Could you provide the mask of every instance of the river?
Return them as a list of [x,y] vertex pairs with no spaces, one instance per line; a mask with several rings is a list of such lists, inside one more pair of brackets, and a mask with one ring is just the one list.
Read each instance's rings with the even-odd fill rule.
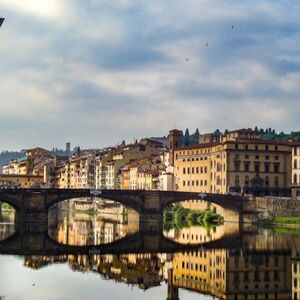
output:
[[48,231],[32,235],[19,235],[17,231],[13,215],[9,213],[2,213],[0,220],[0,299],[43,299],[47,300],[68,299],[166,299],[170,300],[181,299],[187,300],[198,299],[300,299],[300,234],[297,230],[266,228],[259,228],[251,225],[225,224],[220,226],[207,228],[195,226],[183,228],[175,228],[159,233],[139,233],[141,229],[136,213],[106,213],[94,215],[69,211],[50,213]]

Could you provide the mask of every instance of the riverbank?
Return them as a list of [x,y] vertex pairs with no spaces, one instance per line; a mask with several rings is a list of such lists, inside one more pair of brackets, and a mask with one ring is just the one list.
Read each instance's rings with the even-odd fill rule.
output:
[[300,216],[269,216],[269,217],[262,219],[257,222],[259,225],[275,227],[297,228],[299,228],[300,230]]

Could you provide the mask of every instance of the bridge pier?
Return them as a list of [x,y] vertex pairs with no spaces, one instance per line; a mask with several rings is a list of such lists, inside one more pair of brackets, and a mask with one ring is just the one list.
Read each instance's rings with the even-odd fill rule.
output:
[[28,212],[16,211],[15,216],[16,231],[37,232],[47,232],[48,228],[48,212],[42,211],[32,212]]
[[162,214],[158,213],[142,212],[139,217],[139,228],[141,232],[150,233],[160,233],[162,232],[162,228],[163,220]]

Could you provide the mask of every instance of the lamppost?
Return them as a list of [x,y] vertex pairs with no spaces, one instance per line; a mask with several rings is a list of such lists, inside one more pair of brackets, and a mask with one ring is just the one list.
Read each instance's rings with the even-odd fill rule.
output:
[[1,28],[3,21],[4,23],[4,18],[0,17],[0,26]]

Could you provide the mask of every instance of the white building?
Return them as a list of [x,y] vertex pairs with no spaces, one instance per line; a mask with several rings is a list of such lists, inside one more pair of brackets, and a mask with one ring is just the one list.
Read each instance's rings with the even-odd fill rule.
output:
[[292,185],[292,191],[293,197],[300,197],[300,142],[294,142],[292,145],[292,181],[291,179]]

